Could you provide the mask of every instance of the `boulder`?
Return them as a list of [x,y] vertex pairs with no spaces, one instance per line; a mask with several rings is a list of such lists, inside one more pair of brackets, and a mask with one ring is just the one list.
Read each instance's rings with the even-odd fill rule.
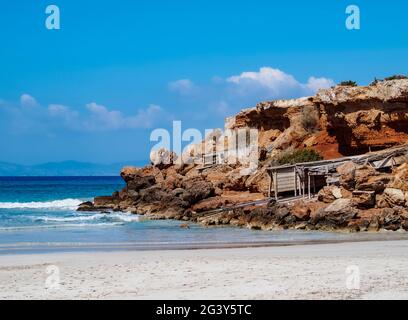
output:
[[352,204],[352,200],[350,199],[337,199],[327,207],[324,210],[324,212],[329,213],[338,213],[340,214],[346,212],[351,209]]
[[353,205],[359,208],[371,208],[375,206],[376,202],[376,195],[374,191],[353,191],[352,196]]
[[155,177],[153,176],[143,176],[135,175],[133,179],[128,181],[127,184],[127,189],[130,190],[139,191],[139,190],[148,188],[152,186],[156,183]]
[[391,205],[400,206],[404,206],[405,204],[405,195],[403,191],[399,189],[391,188],[386,188],[384,191],[384,197],[387,202]]
[[278,221],[283,219],[289,215],[290,213],[290,209],[285,205],[279,204],[277,203],[270,208],[271,210],[271,211]]
[[123,180],[127,183],[130,181],[135,181],[133,180],[140,178],[138,177],[153,176],[157,184],[163,180],[163,174],[161,170],[155,167],[150,165],[142,168],[132,167],[125,167],[122,169],[120,174]]
[[214,186],[209,182],[203,180],[197,177],[196,178],[184,180],[182,184],[184,189],[187,191],[186,196],[187,197],[183,199],[191,204],[194,204],[201,200],[208,198],[214,195],[214,190],[215,192]]
[[399,189],[407,193],[408,189],[408,163],[404,163],[393,171],[393,173],[394,179],[388,185],[388,187]]
[[305,202],[301,201],[297,202],[296,202],[291,209],[291,214],[298,220],[303,221],[308,220],[310,216],[311,210]]
[[376,195],[376,207],[379,208],[389,208],[390,206],[390,205],[387,201],[385,196],[382,194],[380,195]]
[[331,186],[327,186],[320,190],[318,194],[318,200],[322,202],[329,203],[333,202],[334,201],[343,197],[342,191],[339,187],[332,185]]
[[205,199],[197,203],[191,207],[192,210],[196,212],[203,212],[212,210],[220,208],[225,206],[228,204],[228,200],[224,198],[217,196],[219,197],[213,197]]
[[217,165],[203,171],[202,174],[205,179],[206,180],[211,182],[214,186],[214,187],[223,188],[229,181],[229,175],[233,169],[233,168],[227,165]]
[[350,161],[348,161],[342,165],[337,168],[337,171],[340,175],[340,185],[345,188],[349,190],[354,189],[355,185],[355,177],[357,166],[354,162]]
[[146,203],[157,202],[163,200],[167,195],[167,193],[162,190],[159,186],[154,186],[147,188],[140,191],[139,194],[142,201]]
[[356,209],[352,207],[352,199],[338,199],[325,208],[320,210],[313,219],[313,223],[318,222],[320,225],[336,229],[339,228],[346,227],[350,222],[357,214]]
[[92,202],[88,201],[83,203],[82,203],[78,206],[77,211],[91,211],[95,210],[94,204]]
[[183,176],[179,174],[174,170],[169,171],[171,172],[168,171],[165,178],[161,183],[162,188],[166,190],[167,191],[171,191],[175,189],[180,188],[182,185]]
[[121,174],[122,179],[126,182],[133,180],[136,175],[140,175],[141,171],[141,169],[140,168],[132,167],[124,167],[121,171],[120,176]]
[[100,196],[94,198],[94,206],[100,208],[109,209],[107,208],[112,208],[115,206],[114,199],[112,196]]
[[382,174],[376,173],[376,175],[370,176],[360,176],[358,180],[357,179],[356,184],[355,188],[358,190],[367,191],[376,191],[374,192],[379,193],[383,192],[389,182],[391,181],[392,177],[388,174]]
[[153,165],[159,169],[163,169],[167,168],[172,165],[177,161],[178,157],[176,153],[171,151],[164,148],[160,148],[162,149],[151,151],[150,155],[150,159]]
[[241,170],[242,169],[238,168],[231,171],[227,174],[227,179],[224,185],[224,189],[226,190],[239,191],[245,191],[248,189],[246,185],[246,182],[248,178],[248,176],[244,175],[241,174]]
[[252,174],[246,179],[245,184],[246,189],[251,191],[252,192],[259,192],[265,194],[263,195],[267,195],[269,191],[269,183],[270,179],[267,173],[265,168],[263,168],[258,170],[253,174]]
[[354,187],[356,190],[367,191],[374,191],[377,193],[381,193],[385,189],[387,184],[392,180],[392,176],[390,174],[382,173],[378,172],[372,167],[368,165],[361,165],[363,166],[358,166],[355,172],[355,176],[354,181],[355,179]]

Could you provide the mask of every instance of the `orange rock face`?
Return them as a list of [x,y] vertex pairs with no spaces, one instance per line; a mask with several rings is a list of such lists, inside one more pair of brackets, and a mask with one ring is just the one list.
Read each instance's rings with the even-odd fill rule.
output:
[[[229,118],[226,124],[226,128],[233,129],[247,126],[258,128],[260,132],[260,146],[270,151],[283,150],[289,147],[301,148],[306,147],[314,148],[326,159],[331,159],[351,155],[361,154],[402,144],[408,141],[408,80],[392,80],[390,81],[381,81],[374,85],[365,87],[346,87],[342,86],[321,90],[313,97],[282,101],[265,102],[258,104],[255,108],[243,110],[234,117]],[[310,128],[310,123],[317,123],[314,127]]]

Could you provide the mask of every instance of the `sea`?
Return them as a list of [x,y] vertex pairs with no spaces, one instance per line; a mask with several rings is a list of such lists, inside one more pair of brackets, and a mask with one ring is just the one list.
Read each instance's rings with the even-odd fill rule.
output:
[[[259,231],[230,227],[204,227],[194,223],[189,223],[189,228],[181,228],[184,222],[169,220],[149,220],[140,215],[123,212],[114,212],[104,213],[75,211],[79,204],[92,199],[96,196],[107,195],[124,187],[124,181],[119,177],[0,177],[0,254],[25,253],[84,250],[85,251],[177,249],[184,249],[247,246],[282,245],[310,242],[323,242],[357,240],[362,236],[348,234],[293,230],[271,231]],[[365,235],[375,240],[376,235]]]

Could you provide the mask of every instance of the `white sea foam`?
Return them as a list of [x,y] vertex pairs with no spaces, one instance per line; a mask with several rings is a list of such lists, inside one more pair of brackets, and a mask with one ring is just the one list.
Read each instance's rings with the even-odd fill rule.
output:
[[140,221],[140,217],[137,215],[129,213],[109,213],[111,214],[107,214],[106,217],[111,218],[114,220],[119,220],[125,222],[135,222]]
[[78,199],[66,199],[62,200],[57,200],[45,202],[0,202],[0,209],[47,209],[70,210],[76,210],[83,201]]
[[124,223],[118,222],[108,222],[106,223],[93,223],[71,224],[65,224],[49,225],[27,226],[4,227],[0,227],[0,231],[9,231],[28,230],[45,229],[66,228],[76,228],[81,227],[79,228],[98,227],[107,227],[121,225]]
[[45,216],[30,216],[28,217],[32,220],[48,222],[65,222],[86,221],[90,221],[100,219],[105,216],[102,214],[94,214],[96,215],[80,216],[65,217]]
[[32,220],[48,222],[73,222],[92,221],[102,219],[110,221],[133,222],[139,221],[139,216],[133,214],[127,213],[96,213],[98,214],[86,215],[82,214],[78,214],[75,216],[64,217],[48,216],[28,216]]

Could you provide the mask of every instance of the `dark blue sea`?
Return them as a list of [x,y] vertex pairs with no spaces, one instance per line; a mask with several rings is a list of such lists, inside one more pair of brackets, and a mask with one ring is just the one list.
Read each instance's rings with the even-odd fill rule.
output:
[[207,247],[225,245],[302,242],[307,241],[325,241],[346,239],[351,235],[317,232],[287,231],[256,231],[227,227],[206,228],[192,223],[189,229],[180,228],[181,221],[149,221],[140,216],[128,213],[111,213],[79,212],[75,211],[80,203],[99,195],[110,195],[114,191],[119,190],[124,187],[124,183],[120,177],[0,177],[0,253],[23,252],[36,249],[40,251],[78,249],[94,249],[98,250],[111,249],[147,249]]

